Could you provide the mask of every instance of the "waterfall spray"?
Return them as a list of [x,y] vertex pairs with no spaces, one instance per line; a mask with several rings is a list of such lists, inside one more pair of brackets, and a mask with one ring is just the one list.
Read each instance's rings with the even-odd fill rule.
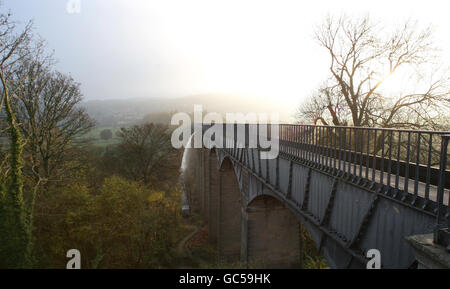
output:
[[188,162],[191,151],[191,143],[194,135],[191,135],[184,150],[184,151],[180,168],[180,178],[179,180],[181,185],[182,193],[182,213],[187,214],[191,211],[190,210],[189,201],[187,195],[186,181],[186,177],[188,166]]

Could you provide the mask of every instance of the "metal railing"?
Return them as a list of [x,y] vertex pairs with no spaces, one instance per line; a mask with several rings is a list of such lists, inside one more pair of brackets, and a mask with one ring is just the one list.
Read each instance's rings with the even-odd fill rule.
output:
[[448,147],[450,135],[442,135],[441,150],[440,169],[439,173],[440,175],[438,187],[437,202],[437,225],[434,234],[434,242],[441,245],[445,246],[448,252],[450,252],[450,204],[448,204],[448,208],[446,210],[443,204],[444,198],[445,183],[448,179],[446,175],[447,164],[448,156]]
[[302,159],[322,168],[335,175],[344,175],[349,178],[360,183],[378,185],[380,192],[391,193],[393,197],[401,199],[424,209],[431,207],[437,218],[436,225],[435,242],[448,246],[448,228],[450,228],[450,165],[447,161],[450,132],[445,132],[372,128],[304,125],[283,125],[279,127],[280,152]]
[[[444,175],[443,188],[450,189],[450,179],[449,164],[441,164],[441,145],[443,136],[449,134],[448,132],[382,129],[354,127],[339,127],[304,125],[280,125],[280,151],[330,169],[336,173],[345,173],[366,180],[393,187],[395,190],[416,195],[422,194],[425,199],[436,201],[440,176]],[[444,166],[443,171],[440,170],[439,165]],[[443,199],[448,206],[448,198]]]

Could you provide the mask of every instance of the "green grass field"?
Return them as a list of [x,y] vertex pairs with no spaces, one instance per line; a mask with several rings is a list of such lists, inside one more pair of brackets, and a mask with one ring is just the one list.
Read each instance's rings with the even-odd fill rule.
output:
[[[100,146],[104,147],[105,146],[118,144],[121,140],[117,137],[116,132],[120,130],[120,127],[94,127],[90,132],[86,134],[83,138],[91,140],[93,145],[98,146]],[[100,133],[105,129],[109,129],[112,131],[113,135],[111,139],[107,140],[102,140],[100,137]]]

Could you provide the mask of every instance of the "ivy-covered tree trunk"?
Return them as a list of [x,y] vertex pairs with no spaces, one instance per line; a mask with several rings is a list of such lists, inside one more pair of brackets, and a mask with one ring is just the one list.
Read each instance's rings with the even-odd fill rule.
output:
[[24,203],[23,196],[22,153],[23,144],[21,134],[16,122],[14,113],[11,107],[10,100],[6,91],[4,92],[5,100],[5,108],[7,116],[7,123],[9,127],[10,143],[10,170],[7,177],[6,184],[6,192],[2,194],[0,209],[1,218],[0,233],[2,239],[0,245],[0,266],[7,268],[24,268],[30,266],[30,250],[31,232]]
[[6,217],[4,203],[5,198],[5,194],[4,179],[0,179],[0,268],[6,268],[6,262],[5,258],[7,253],[5,245],[6,244],[7,236],[7,232],[5,226],[5,219]]

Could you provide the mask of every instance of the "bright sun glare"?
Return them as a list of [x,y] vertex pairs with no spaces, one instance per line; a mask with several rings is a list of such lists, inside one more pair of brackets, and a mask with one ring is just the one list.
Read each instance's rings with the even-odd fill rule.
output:
[[385,79],[380,87],[381,90],[389,96],[395,96],[405,89],[405,86],[408,81],[407,76],[408,76],[406,72],[402,71],[396,71]]

